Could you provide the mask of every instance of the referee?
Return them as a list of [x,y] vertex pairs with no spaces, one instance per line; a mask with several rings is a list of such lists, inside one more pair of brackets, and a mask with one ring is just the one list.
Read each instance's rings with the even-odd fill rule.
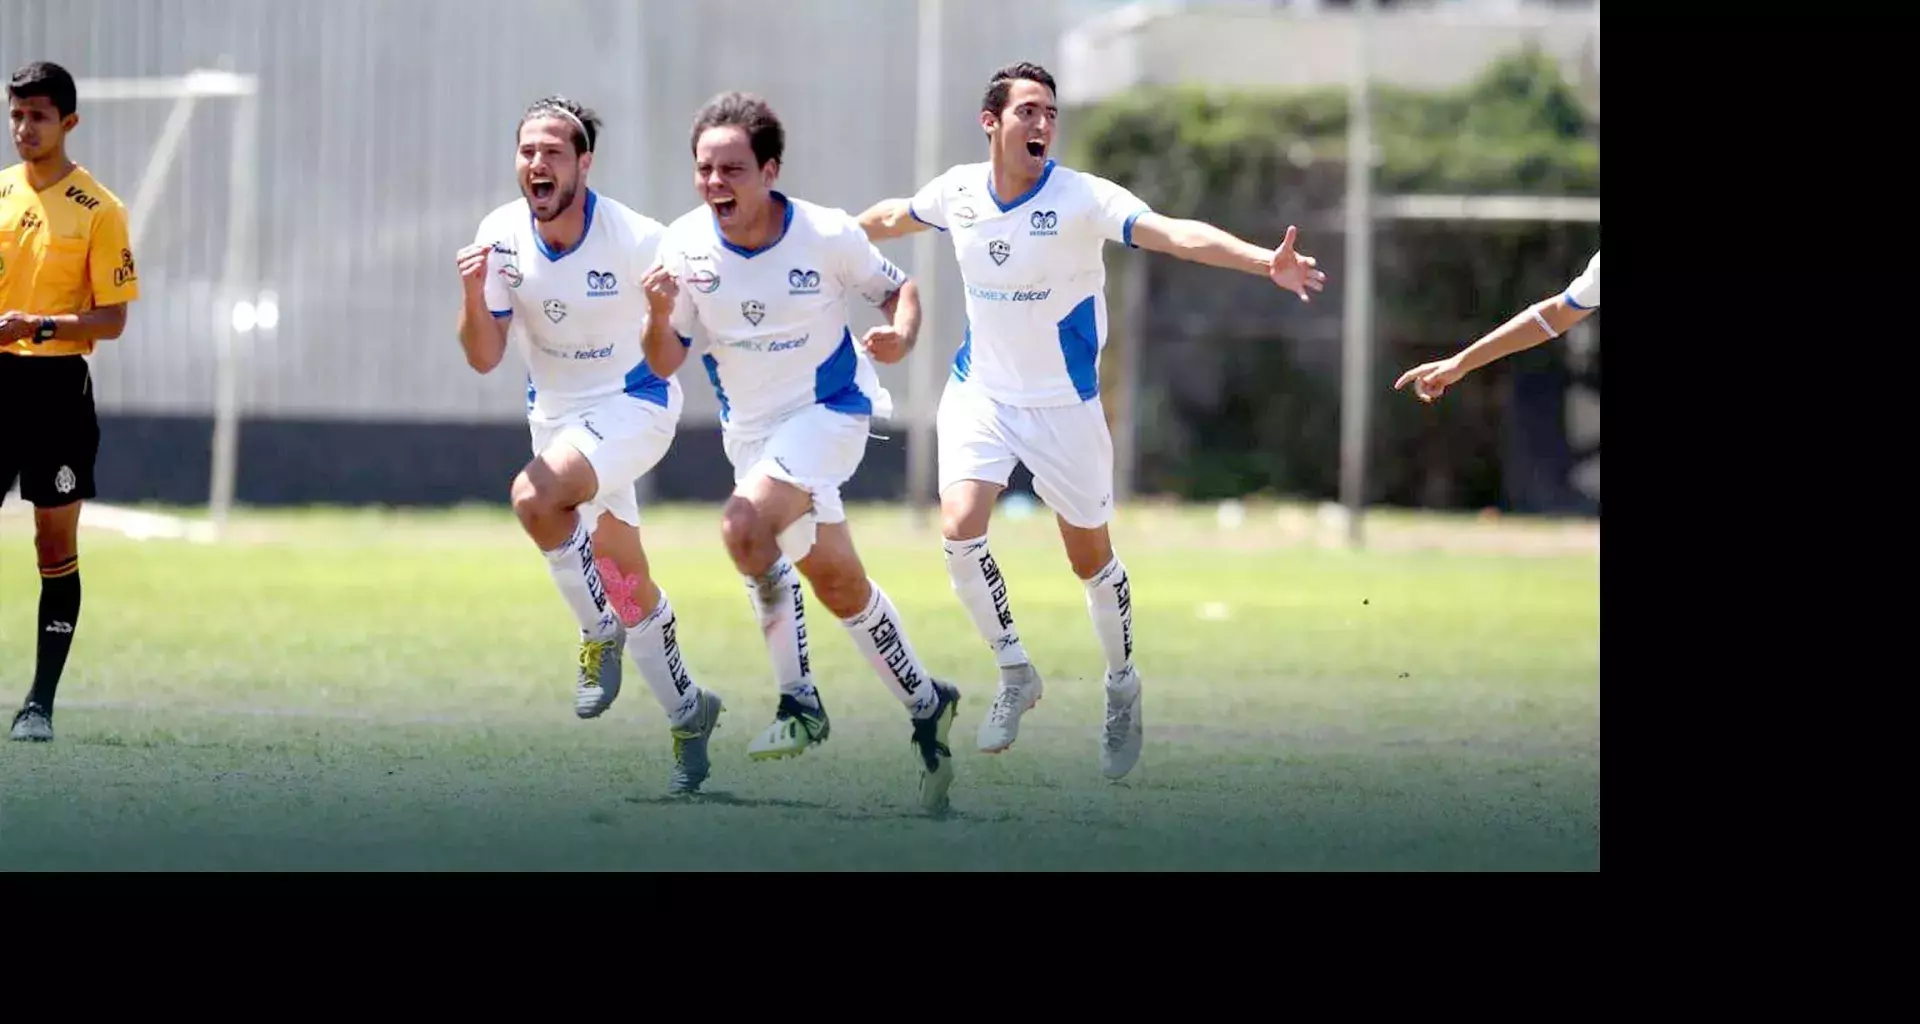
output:
[[119,338],[138,288],[125,211],[119,199],[67,156],[65,141],[78,124],[76,82],[64,68],[49,62],[32,62],[13,74],[8,85],[10,132],[20,161],[0,172],[0,501],[17,481],[23,498],[34,505],[35,545],[40,576],[35,673],[30,692],[11,724],[11,740],[51,741],[55,693],[78,626],[81,596],[77,541],[81,502],[95,495],[94,464],[100,438],[87,359],[97,341]]

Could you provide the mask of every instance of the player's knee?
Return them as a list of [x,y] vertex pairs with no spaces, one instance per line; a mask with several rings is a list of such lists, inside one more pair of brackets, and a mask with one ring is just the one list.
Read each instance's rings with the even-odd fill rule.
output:
[[773,544],[772,531],[762,519],[753,505],[744,499],[735,498],[729,500],[722,513],[721,530],[724,545],[737,563],[751,561]]
[[40,565],[53,565],[77,556],[77,513],[70,514],[65,510],[43,512],[36,510],[34,540],[37,559]]
[[868,597],[868,581],[863,568],[857,559],[824,552],[824,557],[811,557],[803,567],[817,601],[838,618],[847,619],[863,611]]
[[1073,572],[1082,580],[1091,579],[1113,560],[1114,554],[1110,540],[1103,531],[1075,531],[1077,535],[1071,537],[1067,544],[1068,559]]
[[515,477],[510,490],[511,504],[516,515],[525,526],[530,526],[558,515],[561,511],[554,487],[544,485],[529,471],[524,470]]

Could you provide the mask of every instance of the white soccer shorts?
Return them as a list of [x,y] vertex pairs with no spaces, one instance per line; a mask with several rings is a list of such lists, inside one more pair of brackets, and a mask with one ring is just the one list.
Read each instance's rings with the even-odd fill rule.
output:
[[1113,450],[1110,432],[1098,397],[1068,406],[1029,408],[998,403],[963,383],[949,380],[937,412],[938,481],[942,492],[958,481],[973,479],[1006,486],[1016,462],[1025,465],[1033,476],[1036,496],[1071,525],[1089,530],[1109,523],[1113,509]]
[[590,502],[577,510],[591,532],[602,511],[610,512],[619,520],[633,526],[641,525],[635,483],[663,459],[675,438],[684,400],[678,389],[672,389],[667,407],[622,394],[602,398],[585,407],[550,419],[529,417],[532,451],[537,455],[557,443],[567,443],[584,455],[596,473],[599,490]]
[[824,525],[846,521],[840,489],[852,477],[864,458],[869,434],[870,417],[839,412],[818,404],[807,406],[789,415],[770,431],[753,438],[739,438],[728,432],[723,435],[725,451],[734,468],[736,489],[755,475],[764,475],[808,491],[812,495],[815,521]]

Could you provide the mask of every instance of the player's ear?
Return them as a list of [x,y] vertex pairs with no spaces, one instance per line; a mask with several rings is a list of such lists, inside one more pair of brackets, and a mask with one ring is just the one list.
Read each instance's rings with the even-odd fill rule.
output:
[[990,112],[982,111],[980,114],[980,123],[985,133],[990,136],[996,126],[998,119],[996,115]]
[[579,159],[579,166],[580,172],[583,176],[590,171],[592,164],[594,154],[590,151],[582,154]]
[[766,183],[770,188],[777,182],[780,170],[779,160],[768,160],[762,167],[762,172]]
[[79,119],[77,112],[66,115],[62,120],[62,125],[63,133],[71,133],[77,126]]

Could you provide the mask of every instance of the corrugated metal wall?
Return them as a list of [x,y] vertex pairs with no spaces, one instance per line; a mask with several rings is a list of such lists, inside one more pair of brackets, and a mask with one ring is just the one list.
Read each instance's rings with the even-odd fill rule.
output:
[[[0,6],[0,69],[51,58],[83,78],[180,75],[197,68],[223,68],[261,78],[256,246],[243,257],[279,302],[276,328],[246,336],[240,391],[245,415],[466,421],[518,419],[523,407],[523,375],[511,364],[482,379],[465,367],[454,332],[460,290],[451,257],[490,208],[513,197],[513,129],[523,108],[540,95],[565,92],[600,110],[607,122],[591,183],[665,222],[695,205],[687,133],[694,111],[709,95],[731,87],[762,92],[787,121],[789,149],[782,185],[794,194],[852,210],[913,189],[917,5],[909,0],[545,0],[336,0],[323,4],[211,0],[8,0]],[[231,101],[203,101],[158,193],[138,251],[144,293],[124,338],[107,345],[95,361],[102,411],[204,414],[213,408],[216,307],[229,211]],[[1059,35],[1088,4],[1037,0],[948,0],[943,21],[943,164],[984,158],[974,111],[989,71],[1019,58],[1054,64]],[[169,101],[85,102],[69,152],[131,204],[170,108]],[[945,296],[927,338],[945,357],[958,344],[959,308],[950,252],[942,245],[934,284]],[[712,419],[715,404],[702,374],[685,373],[689,420]],[[893,242],[885,251],[913,273],[910,243]],[[883,381],[905,400],[903,368],[883,368]]]

